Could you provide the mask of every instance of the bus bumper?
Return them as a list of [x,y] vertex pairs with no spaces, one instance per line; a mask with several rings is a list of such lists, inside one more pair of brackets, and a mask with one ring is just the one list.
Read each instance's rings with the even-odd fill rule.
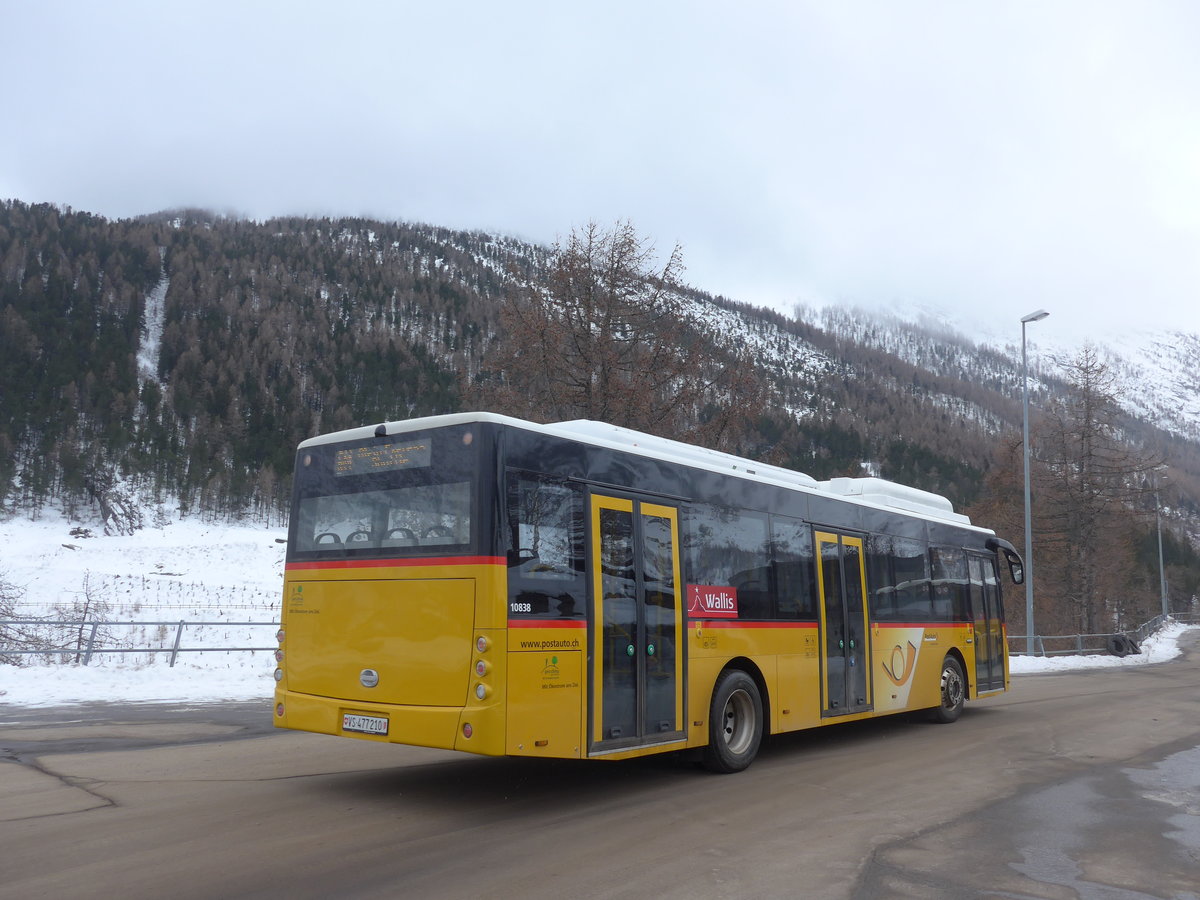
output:
[[[499,756],[505,753],[503,717],[495,707],[439,707],[365,703],[280,690],[275,693],[274,727],[370,740]],[[352,729],[367,722],[378,729],[380,720],[386,721],[386,733],[373,733]]]

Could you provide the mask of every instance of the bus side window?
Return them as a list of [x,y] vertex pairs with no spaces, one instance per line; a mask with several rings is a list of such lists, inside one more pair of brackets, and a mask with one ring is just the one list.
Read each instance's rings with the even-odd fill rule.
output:
[[691,584],[728,588],[735,592],[739,619],[764,619],[773,617],[770,583],[769,546],[767,519],[765,514],[751,511],[696,504],[688,509],[685,524],[685,552],[687,563],[688,579]]
[[802,520],[779,516],[771,516],[772,553],[775,575],[775,617],[781,619],[816,619],[816,612],[812,531],[810,525]]
[[914,540],[897,538],[892,541],[892,567],[896,585],[896,617],[899,622],[927,622],[932,614],[930,586],[929,556],[926,543]]
[[965,554],[960,548],[936,547],[931,549],[931,555],[933,562],[933,583],[934,619],[940,621],[968,621],[970,617],[969,582],[967,559]]
[[1000,582],[997,570],[997,560],[993,559],[982,561],[984,585],[984,592],[987,599],[987,608],[994,611],[994,616],[1002,622],[1004,618],[1004,609],[1000,596]]
[[926,545],[922,542],[887,534],[871,534],[867,546],[867,564],[868,586],[871,591],[871,614],[875,620],[886,622],[927,622],[932,614],[928,557]]
[[880,621],[896,621],[897,607],[896,580],[893,570],[893,542],[897,539],[887,534],[871,534],[868,539],[866,550],[867,583],[870,599],[870,610],[872,619]]
[[582,490],[566,481],[511,471],[508,478],[508,520],[510,545],[507,549],[510,615],[538,615],[554,617],[580,616],[586,614],[586,589],[584,569],[584,523]]

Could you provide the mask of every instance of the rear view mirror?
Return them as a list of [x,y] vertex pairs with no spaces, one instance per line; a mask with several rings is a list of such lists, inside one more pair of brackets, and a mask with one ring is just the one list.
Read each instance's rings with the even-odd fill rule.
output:
[[1014,551],[1004,550],[1004,555],[1007,562],[1012,580],[1014,584],[1019,585],[1024,583],[1024,569],[1023,562],[1019,555]]
[[1013,583],[1018,585],[1023,584],[1025,578],[1023,561],[1012,544],[1002,538],[992,537],[987,540],[986,547],[1003,555],[1008,566]]

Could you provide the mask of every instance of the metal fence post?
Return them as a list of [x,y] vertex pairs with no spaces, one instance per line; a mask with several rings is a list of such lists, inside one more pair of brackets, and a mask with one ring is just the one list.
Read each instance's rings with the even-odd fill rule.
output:
[[94,649],[95,640],[99,624],[98,620],[92,622],[92,624],[88,640],[87,650],[83,658],[82,665],[86,667],[89,663]]
[[178,624],[177,631],[173,648],[169,663],[169,667],[174,667],[179,650],[181,641],[182,632],[185,624],[184,620],[180,620]]

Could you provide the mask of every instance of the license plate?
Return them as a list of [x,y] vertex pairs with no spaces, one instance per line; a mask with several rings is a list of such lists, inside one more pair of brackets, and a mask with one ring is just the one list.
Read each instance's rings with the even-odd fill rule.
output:
[[388,718],[347,713],[343,715],[342,729],[346,731],[378,735],[387,735],[389,722]]

